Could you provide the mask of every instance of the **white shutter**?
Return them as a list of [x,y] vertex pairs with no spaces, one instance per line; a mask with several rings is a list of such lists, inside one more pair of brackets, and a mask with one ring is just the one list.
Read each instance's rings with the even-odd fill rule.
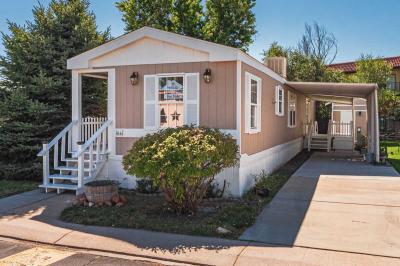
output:
[[280,115],[279,112],[279,86],[276,86],[275,89],[275,113],[276,115]]
[[154,75],[145,75],[144,78],[144,128],[147,129],[155,129],[158,127],[157,102],[157,84],[158,78]]
[[250,133],[250,93],[250,78],[249,73],[246,72],[245,77],[245,133]]
[[195,124],[193,125],[199,126],[199,73],[189,73],[185,75],[184,98],[184,120],[186,125]]
[[257,81],[257,107],[258,105],[257,112],[257,132],[261,132],[262,116],[261,118],[262,112],[261,113],[262,105],[261,101],[262,97],[262,80],[258,78]]
[[282,93],[282,109],[281,116],[284,116],[285,112],[284,113],[285,109],[285,90],[280,86],[278,87],[281,89]]

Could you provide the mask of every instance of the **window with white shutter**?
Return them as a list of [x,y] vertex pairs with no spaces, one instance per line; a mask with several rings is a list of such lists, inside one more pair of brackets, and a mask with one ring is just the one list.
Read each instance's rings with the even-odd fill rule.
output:
[[279,116],[284,116],[284,90],[281,85],[279,85],[275,87],[275,114]]
[[288,127],[296,127],[296,111],[297,99],[297,95],[294,93],[289,91],[288,94]]
[[245,89],[246,93],[245,102],[245,133],[251,133],[249,134],[261,132],[261,79],[258,77],[250,73],[246,72],[245,77]]
[[186,74],[176,74],[170,75],[166,74],[152,75],[145,75],[144,80],[145,80],[144,97],[145,95],[144,113],[145,129],[154,129],[183,126],[185,124],[199,126],[199,73],[188,73]]

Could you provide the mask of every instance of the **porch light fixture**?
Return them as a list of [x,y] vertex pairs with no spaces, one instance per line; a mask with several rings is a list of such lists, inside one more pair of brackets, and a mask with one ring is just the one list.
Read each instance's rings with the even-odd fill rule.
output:
[[206,68],[206,69],[203,75],[204,80],[206,83],[210,83],[211,81],[211,70],[210,68]]
[[137,84],[139,80],[139,77],[138,72],[133,72],[131,76],[130,77],[130,81],[132,86]]

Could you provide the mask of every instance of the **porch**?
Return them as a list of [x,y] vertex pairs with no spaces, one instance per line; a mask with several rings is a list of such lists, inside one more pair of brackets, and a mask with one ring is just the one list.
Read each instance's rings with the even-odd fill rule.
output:
[[[288,86],[306,95],[307,99],[306,108],[306,117],[303,132],[305,143],[305,147],[309,150],[314,149],[330,151],[333,150],[354,150],[357,139],[357,129],[355,126],[355,99],[366,99],[367,127],[366,137],[367,139],[367,158],[371,161],[379,161],[380,156],[379,143],[379,130],[378,109],[377,92],[378,88],[376,84],[344,83],[303,82],[287,82]],[[351,121],[346,122],[336,121],[331,118],[328,123],[327,128],[324,132],[320,132],[320,126],[316,121],[315,111],[312,107],[310,103],[315,101],[345,104],[351,107],[352,114]]]

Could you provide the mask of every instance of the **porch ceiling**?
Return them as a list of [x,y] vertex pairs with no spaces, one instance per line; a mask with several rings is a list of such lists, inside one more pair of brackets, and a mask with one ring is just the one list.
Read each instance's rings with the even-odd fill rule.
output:
[[368,83],[338,83],[316,82],[287,82],[286,84],[294,89],[299,91],[307,95],[335,96],[336,97],[346,97],[365,98],[378,87],[376,84]]

